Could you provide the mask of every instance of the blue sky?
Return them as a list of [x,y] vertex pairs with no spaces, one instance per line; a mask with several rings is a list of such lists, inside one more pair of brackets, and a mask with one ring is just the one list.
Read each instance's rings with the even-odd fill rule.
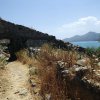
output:
[[91,31],[100,32],[100,28],[99,30],[100,24],[100,0],[0,0],[0,17],[4,19],[15,23],[24,25],[30,27],[34,28],[45,33],[52,34],[50,35],[55,35],[57,38],[62,39],[68,37],[70,37],[77,34],[81,35],[89,31]]

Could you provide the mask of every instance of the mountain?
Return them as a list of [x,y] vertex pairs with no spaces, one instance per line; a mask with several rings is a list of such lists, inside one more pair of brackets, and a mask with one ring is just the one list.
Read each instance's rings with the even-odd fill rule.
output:
[[70,38],[67,38],[63,39],[63,41],[68,42],[73,42],[86,41],[96,41],[100,40],[100,33],[93,32],[89,32],[85,34],[80,36],[81,35],[76,35]]

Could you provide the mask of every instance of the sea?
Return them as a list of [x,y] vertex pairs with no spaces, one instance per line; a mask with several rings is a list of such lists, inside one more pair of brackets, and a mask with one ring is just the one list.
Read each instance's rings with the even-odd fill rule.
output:
[[88,48],[96,48],[100,47],[100,41],[83,41],[81,42],[71,42],[72,44],[76,45],[86,48],[90,47]]

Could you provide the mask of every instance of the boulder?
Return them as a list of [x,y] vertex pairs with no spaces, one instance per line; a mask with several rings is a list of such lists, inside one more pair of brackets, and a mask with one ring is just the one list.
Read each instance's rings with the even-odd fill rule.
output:
[[79,60],[75,63],[81,66],[85,66],[89,65],[89,59],[88,58],[84,59],[86,58]]

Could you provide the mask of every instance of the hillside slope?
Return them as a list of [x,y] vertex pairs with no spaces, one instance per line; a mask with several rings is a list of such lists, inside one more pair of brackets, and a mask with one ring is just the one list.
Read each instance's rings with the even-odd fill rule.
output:
[[15,24],[11,22],[1,19],[0,20],[0,39],[4,38],[7,39],[13,38],[14,39],[21,39],[19,38],[24,39],[36,39],[47,40],[51,39],[51,40],[56,38],[53,36],[51,36],[45,33],[43,33],[34,29],[21,25]]

